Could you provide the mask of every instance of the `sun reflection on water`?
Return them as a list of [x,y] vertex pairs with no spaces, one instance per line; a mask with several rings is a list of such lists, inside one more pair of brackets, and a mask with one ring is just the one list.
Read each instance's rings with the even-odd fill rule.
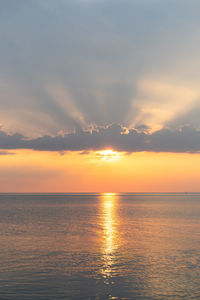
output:
[[107,284],[112,283],[113,265],[114,265],[115,257],[115,252],[117,248],[118,244],[117,232],[116,225],[117,225],[116,210],[117,195],[113,193],[104,193],[101,199],[102,203],[102,207],[103,229],[104,232],[103,237],[103,246],[102,248],[104,265],[102,271],[103,276],[105,279],[105,283]]

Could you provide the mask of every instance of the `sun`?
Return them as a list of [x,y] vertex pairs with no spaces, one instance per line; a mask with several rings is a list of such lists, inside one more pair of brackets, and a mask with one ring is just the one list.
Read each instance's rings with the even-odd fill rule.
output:
[[114,151],[111,149],[106,149],[104,150],[103,150],[96,152],[96,157],[97,157],[102,160],[107,161],[111,161],[119,159],[120,156],[118,152]]

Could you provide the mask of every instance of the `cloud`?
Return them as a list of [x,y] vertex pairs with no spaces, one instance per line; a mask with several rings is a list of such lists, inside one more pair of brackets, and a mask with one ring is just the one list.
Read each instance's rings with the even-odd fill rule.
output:
[[8,151],[4,151],[0,150],[0,155],[15,155],[15,153],[13,152]]
[[[200,3],[195,0],[174,1],[144,0],[75,1],[53,0],[46,1],[32,0],[8,1],[0,1],[0,34],[1,38],[0,55],[0,121],[8,132],[17,132],[31,138],[38,136],[47,135],[54,136],[58,131],[71,132],[78,124],[85,129],[93,124],[100,126],[108,126],[112,123],[120,123],[129,128],[144,125],[157,129],[167,125],[173,120],[173,128],[177,130],[176,119],[190,110],[193,102],[200,97],[199,81],[200,77],[199,53],[200,49],[199,30],[200,22],[198,12],[200,8]],[[185,123],[181,121],[181,126],[192,123],[192,114],[188,114]],[[200,120],[196,118],[195,126],[200,127]]]
[[106,127],[99,127],[91,131],[84,131],[80,129],[73,133],[53,136],[45,136],[33,139],[28,139],[22,135],[18,134],[10,135],[2,131],[0,133],[0,149],[30,149],[42,151],[57,151],[63,153],[63,151],[83,151],[83,153],[88,153],[86,151],[112,148],[118,151],[129,152],[151,151],[152,152],[189,152],[200,153],[200,131],[192,127],[186,126],[178,130],[163,129],[152,133],[134,129],[130,129],[127,133],[127,129],[117,124],[113,124]]

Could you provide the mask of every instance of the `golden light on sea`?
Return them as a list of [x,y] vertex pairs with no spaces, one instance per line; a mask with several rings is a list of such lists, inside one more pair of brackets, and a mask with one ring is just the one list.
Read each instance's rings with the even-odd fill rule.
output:
[[102,247],[104,266],[102,270],[102,273],[105,279],[105,283],[109,283],[111,278],[112,278],[112,267],[114,263],[115,257],[115,252],[117,248],[118,244],[118,240],[117,235],[118,234],[116,226],[117,226],[116,210],[117,194],[113,193],[104,193],[101,198],[102,204],[102,214],[103,236],[103,243]]

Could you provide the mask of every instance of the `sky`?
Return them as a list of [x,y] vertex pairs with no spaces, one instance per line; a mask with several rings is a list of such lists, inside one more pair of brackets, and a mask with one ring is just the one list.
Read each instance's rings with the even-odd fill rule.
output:
[[200,20],[199,16],[200,4],[199,0],[41,0],[0,0],[0,170],[0,192],[172,192],[199,191],[200,155]]

